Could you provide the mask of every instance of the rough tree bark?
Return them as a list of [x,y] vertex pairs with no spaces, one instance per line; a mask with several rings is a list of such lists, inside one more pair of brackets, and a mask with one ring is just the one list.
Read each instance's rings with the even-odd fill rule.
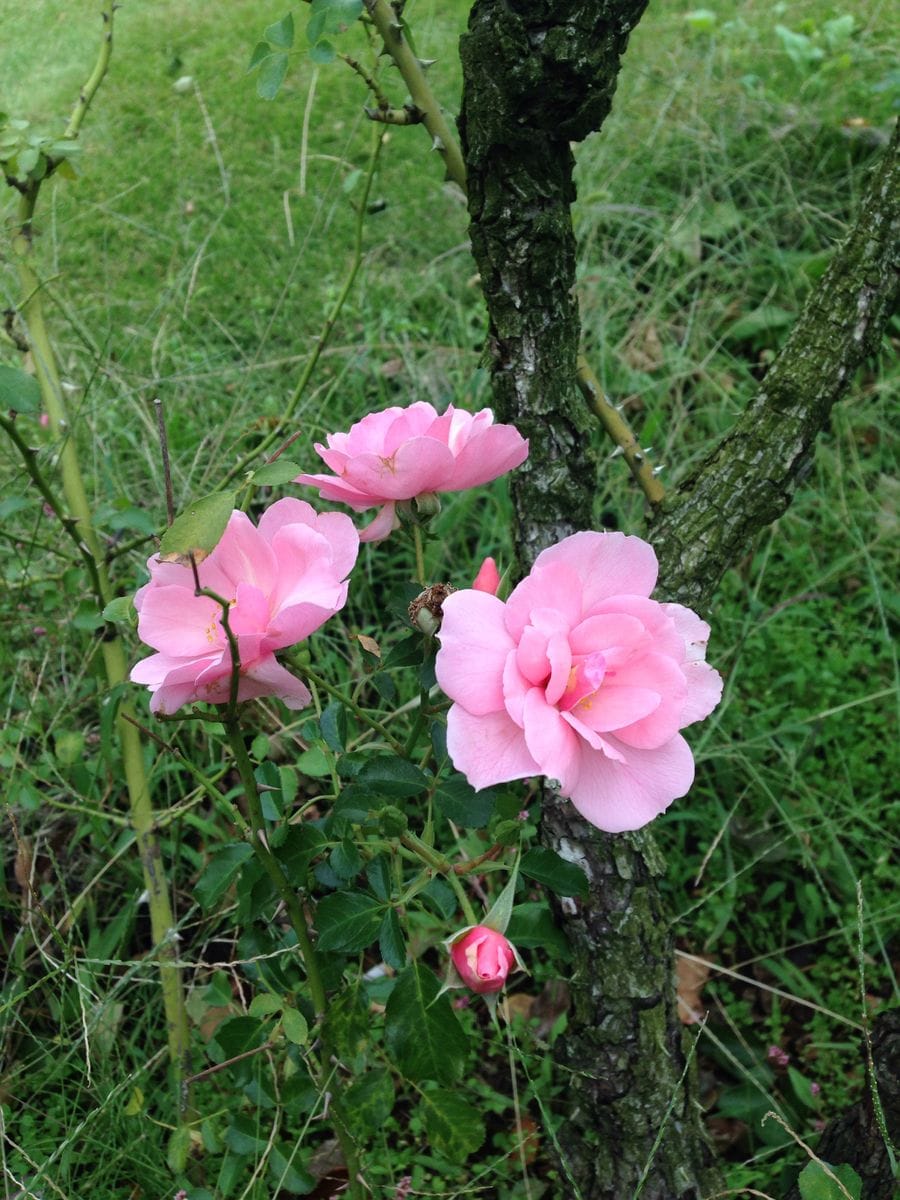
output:
[[[626,39],[646,6],[637,0],[476,0],[461,47],[465,83],[460,125],[467,170],[472,245],[487,303],[494,400],[500,419],[514,422],[531,440],[531,455],[512,483],[520,557],[527,566],[544,546],[592,523],[596,467],[586,447],[591,418],[574,384],[580,325],[573,291],[575,248],[569,208],[574,197],[570,143],[598,128],[609,111]],[[559,1134],[563,1156],[583,1200],[698,1200],[714,1191],[717,1175],[692,1089],[673,981],[674,946],[657,884],[665,866],[649,834],[602,835],[584,822],[569,803],[547,794],[541,827],[545,844],[585,869],[592,887],[585,905],[556,913],[573,946],[573,1013],[558,1058],[569,1074],[569,1112]],[[897,284],[897,134],[870,189],[857,228],[819,288],[761,390],[731,434],[666,506],[651,535],[662,562],[660,594],[702,609],[721,576],[760,528],[781,513],[832,405],[881,334]]]

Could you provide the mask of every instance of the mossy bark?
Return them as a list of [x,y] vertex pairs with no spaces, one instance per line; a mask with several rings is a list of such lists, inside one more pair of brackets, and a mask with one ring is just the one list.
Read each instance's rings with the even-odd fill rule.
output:
[[[461,48],[465,84],[460,124],[467,172],[472,245],[489,311],[488,354],[498,417],[515,423],[531,442],[530,458],[512,481],[519,553],[526,568],[544,546],[592,524],[596,466],[586,448],[592,418],[575,386],[579,323],[573,290],[575,249],[570,210],[574,194],[570,144],[599,127],[610,108],[622,54],[645,1],[476,0]],[[556,914],[573,947],[573,1011],[557,1057],[568,1078],[568,1112],[558,1134],[567,1174],[583,1200],[697,1200],[715,1190],[717,1173],[702,1127],[676,1004],[673,939],[657,885],[665,866],[649,833],[602,835],[583,821],[568,802],[548,794],[542,824],[544,844],[584,867],[591,884],[584,905],[560,905]],[[896,135],[881,172],[870,189],[857,227],[744,417],[692,479],[668,503],[650,535],[662,562],[660,594],[702,609],[725,569],[735,561],[755,532],[783,512],[830,408],[882,331],[896,283],[896,145]]]

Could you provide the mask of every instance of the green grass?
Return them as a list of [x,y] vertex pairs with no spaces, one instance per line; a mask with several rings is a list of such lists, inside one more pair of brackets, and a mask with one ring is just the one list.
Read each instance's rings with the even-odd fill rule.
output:
[[[896,322],[879,363],[862,371],[820,442],[814,467],[791,508],[725,579],[712,612],[711,660],[727,675],[726,701],[690,738],[700,765],[694,791],[657,824],[680,946],[754,982],[715,972],[703,995],[712,1012],[699,1051],[730,1186],[782,1194],[803,1158],[764,1112],[781,1111],[804,1138],[860,1094],[857,882],[861,883],[866,1012],[896,1003],[893,874],[898,832],[887,801],[895,774],[896,462],[887,409],[897,395]],[[284,13],[281,5],[166,3],[120,9],[112,70],[85,125],[81,180],[46,189],[37,226],[49,316],[61,355],[101,526],[117,547],[164,525],[164,501],[150,400],[166,402],[177,503],[209,490],[281,412],[351,263],[355,200],[373,141],[358,80],[339,64],[318,71],[299,58],[278,101],[263,103],[243,70],[263,26]],[[588,353],[612,399],[623,405],[672,484],[740,412],[848,222],[898,103],[887,5],[717,4],[711,29],[692,29],[681,7],[661,0],[635,31],[613,113],[602,133],[579,149],[579,287]],[[98,707],[97,642],[77,618],[85,586],[51,520],[38,509],[10,446],[1,445],[4,496],[27,502],[6,510],[0,551],[4,702],[0,756],[15,822],[2,828],[7,853],[0,928],[8,961],[0,991],[2,1171],[48,1195],[172,1195],[181,1181],[165,1164],[170,1112],[162,1069],[162,1020],[140,878]],[[293,456],[312,469],[312,441],[372,408],[419,398],[486,403],[483,310],[466,241],[465,209],[419,129],[392,129],[375,180],[359,277],[299,413]],[[205,914],[191,892],[211,850],[226,836],[203,798],[167,757],[148,750],[159,811],[188,807],[165,827],[164,848],[174,874],[200,1059],[216,997],[235,1015],[264,973],[291,989],[276,935],[239,922],[232,900]],[[201,1088],[200,1183],[223,1197],[272,1194],[251,1127],[316,1128],[290,1055],[274,1074],[263,1055]],[[95,55],[96,18],[41,0],[25,8],[1,0],[0,107],[57,127]],[[434,1159],[404,1107],[385,1127],[373,1159],[380,1194],[389,1196],[407,1170],[424,1190],[517,1197],[506,1050],[485,1029],[478,1103],[489,1116],[489,1143],[465,1171]],[[510,505],[502,484],[448,503],[430,551],[436,575],[466,583],[486,552],[509,558]],[[365,553],[348,610],[315,643],[324,661],[350,661],[360,688],[368,687],[347,631],[383,635],[393,616],[392,590],[409,576],[407,549]],[[542,1042],[519,1030],[520,1090],[542,1132],[533,1195],[565,1195],[547,1169],[550,1126],[563,1110]],[[406,6],[437,91],[452,111],[460,82],[453,41],[466,22],[464,4]],[[598,481],[598,522],[640,532],[642,504],[619,459],[608,460]],[[265,726],[281,762],[302,744],[307,722],[266,708]],[[128,592],[141,578],[149,544],[114,559],[118,587]],[[175,735],[211,774],[221,758],[189,731]],[[829,44],[825,22],[853,12],[856,32]],[[2,308],[20,300],[14,276],[0,254]],[[772,1043],[789,1051],[797,1077],[765,1061]],[[559,964],[534,953],[536,985],[558,973]],[[787,42],[778,22],[810,40]]]

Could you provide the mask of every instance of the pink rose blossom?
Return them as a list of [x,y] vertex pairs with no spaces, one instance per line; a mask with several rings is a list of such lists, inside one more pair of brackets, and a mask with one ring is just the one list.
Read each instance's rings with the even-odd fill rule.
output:
[[529,576],[518,585],[505,603],[483,591],[459,590],[445,599],[436,668],[438,683],[454,702],[448,714],[447,746],[452,761],[476,789],[538,774],[554,779],[586,819],[607,832],[641,828],[691,788],[694,772],[693,754],[678,730],[709,715],[720,699],[723,681],[703,660],[710,627],[687,607],[649,600],[659,570],[654,550],[645,541],[619,533],[581,532],[540,553]]
[[[230,602],[229,623],[237,642],[240,659],[239,701],[274,695],[294,710],[306,706],[312,697],[306,686],[276,661],[274,652],[303,640],[345,605],[347,593],[346,578],[358,555],[358,535],[349,517],[336,513],[317,514],[309,504],[287,497],[268,507],[256,527],[242,511],[233,511],[220,542],[198,568],[200,583]],[[171,713],[192,700],[223,704],[229,701],[232,661],[221,619],[221,606],[208,597],[196,596],[191,568],[151,558],[147,563],[152,579],[135,595],[139,638],[158,652],[133,667],[130,680],[147,685],[153,694],[150,705],[152,712]]]
[[515,951],[504,935],[483,925],[477,925],[462,933],[450,946],[451,960],[463,984],[472,991],[481,994],[497,993],[503,988],[508,974],[517,964]]
[[395,504],[429,494],[458,491],[489,482],[520,465],[528,455],[528,444],[512,425],[495,424],[490,408],[472,414],[449,406],[442,416],[428,402],[417,402],[406,408],[394,407],[367,415],[346,431],[327,435],[327,447],[317,443],[315,449],[334,474],[302,474],[294,481],[316,487],[324,500],[345,502],[356,511],[383,505],[375,520],[360,534],[362,541],[383,541],[398,524]]
[[483,562],[472,584],[472,589],[496,596],[501,582],[495,561],[492,557],[486,557]]

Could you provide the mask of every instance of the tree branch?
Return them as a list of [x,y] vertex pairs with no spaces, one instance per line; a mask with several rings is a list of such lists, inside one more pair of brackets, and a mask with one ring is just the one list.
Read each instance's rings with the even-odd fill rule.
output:
[[900,122],[866,189],[855,225],[811,296],[757,393],[737,423],[696,471],[667,499],[649,534],[661,561],[661,584],[669,597],[703,610],[725,571],[738,560],[755,534],[786,511],[796,486],[810,466],[817,433],[826,425],[831,409],[848,388],[855,371],[877,347],[896,300],[900,283]]

